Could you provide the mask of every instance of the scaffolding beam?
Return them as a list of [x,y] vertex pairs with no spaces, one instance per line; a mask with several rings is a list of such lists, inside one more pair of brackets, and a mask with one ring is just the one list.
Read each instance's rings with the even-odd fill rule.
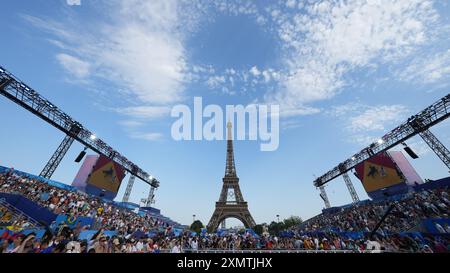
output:
[[131,175],[128,182],[125,193],[123,197],[122,202],[128,202],[131,194],[135,179],[135,176],[133,175]]
[[321,186],[319,186],[320,191],[320,195],[323,201],[324,201],[325,207],[325,208],[329,208],[331,207],[327,194],[323,185]]
[[155,187],[151,186],[150,189],[148,197],[146,200],[146,204],[144,204],[148,207],[151,207],[154,202],[154,195]]
[[[358,165],[374,155],[385,151],[395,146],[404,142],[408,139],[424,131],[448,118],[450,115],[450,94],[447,95],[415,115],[411,117],[406,121],[386,134],[378,140],[338,165],[323,175],[314,180],[313,184],[317,187],[325,184]],[[344,166],[344,171],[340,170],[340,166]]]
[[439,140],[432,132],[427,129],[419,133],[419,134],[422,138],[433,151],[441,160],[447,167],[449,170],[450,168],[450,152]]
[[54,172],[59,165],[65,155],[71,146],[74,141],[74,138],[68,135],[67,134],[56,150],[41,172],[39,176],[49,179],[51,178]]
[[[0,66],[0,94],[32,113],[76,140],[92,150],[98,153],[110,158],[129,172],[153,187],[159,187],[159,181],[152,177],[132,162],[115,150],[102,140],[98,138],[90,131],[82,125],[42,96],[36,91],[24,83],[4,68]],[[79,132],[75,135],[70,131],[74,128],[79,128]]]
[[344,181],[351,196],[353,203],[356,203],[360,201],[352,182],[348,174],[348,170],[346,170],[345,166],[341,164],[340,166],[339,164],[339,170],[341,171]]
[[353,201],[353,203],[356,203],[360,201],[359,197],[358,196],[350,178],[348,174],[348,172],[347,172],[343,174],[343,178],[349,192]]

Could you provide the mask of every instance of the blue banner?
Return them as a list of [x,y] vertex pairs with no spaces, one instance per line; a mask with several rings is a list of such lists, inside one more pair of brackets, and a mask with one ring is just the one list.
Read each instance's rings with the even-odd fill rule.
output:
[[450,220],[449,218],[445,218],[443,219],[427,219],[422,221],[422,224],[426,231],[433,234],[450,234]]
[[75,228],[76,227],[80,224],[81,227],[86,226],[91,226],[94,222],[92,218],[86,217],[81,217],[62,215],[58,215],[58,216],[55,221],[55,222],[52,226],[53,229],[57,228],[62,222],[71,228]]

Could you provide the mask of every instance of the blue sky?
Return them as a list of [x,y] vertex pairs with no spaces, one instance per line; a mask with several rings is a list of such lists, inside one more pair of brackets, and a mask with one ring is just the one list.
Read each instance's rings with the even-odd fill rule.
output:
[[[2,34],[0,56],[1,64],[122,153],[161,181],[161,186],[156,193],[156,205],[165,214],[182,223],[190,223],[193,214],[207,224],[219,196],[225,165],[225,141],[173,141],[169,132],[174,119],[170,117],[170,109],[178,103],[192,105],[194,96],[202,96],[204,104],[225,104],[273,103],[281,105],[280,147],[275,152],[261,152],[256,141],[236,141],[235,156],[242,191],[256,222],[270,222],[278,213],[282,217],[298,215],[306,219],[320,212],[324,205],[312,183],[313,179],[369,144],[413,114],[447,94],[450,81],[450,6],[445,0],[366,1],[216,1],[207,4],[203,1],[80,0],[80,5],[69,5],[67,0],[3,1]],[[38,174],[64,135],[4,98],[0,102],[2,124],[0,164]],[[417,136],[408,142],[421,158],[410,161],[423,178],[437,179],[448,175],[448,170]],[[83,147],[75,143],[52,178],[70,184],[80,166],[72,161]],[[342,205],[352,201],[341,177],[328,184],[327,190],[332,205]],[[450,145],[449,122],[444,122],[431,129],[445,145]],[[130,198],[136,202],[148,195],[148,185],[138,181]],[[360,198],[368,198],[358,180],[353,181]],[[122,197],[126,182],[117,196]]]

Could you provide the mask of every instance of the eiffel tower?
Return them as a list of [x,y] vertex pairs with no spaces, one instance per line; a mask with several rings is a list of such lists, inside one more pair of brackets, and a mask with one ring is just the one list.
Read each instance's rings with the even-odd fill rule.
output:
[[244,224],[246,228],[253,228],[256,224],[248,209],[247,202],[244,201],[239,185],[239,179],[236,174],[232,137],[232,126],[231,122],[227,122],[227,129],[228,133],[227,138],[227,154],[225,174],[223,178],[223,185],[219,200],[216,204],[215,210],[207,226],[208,231],[212,232],[216,231],[220,223],[224,223],[226,218],[237,218]]

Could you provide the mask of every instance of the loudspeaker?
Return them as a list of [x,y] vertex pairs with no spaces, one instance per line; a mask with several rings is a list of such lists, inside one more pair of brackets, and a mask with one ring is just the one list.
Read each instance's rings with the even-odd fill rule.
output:
[[82,162],[81,161],[86,154],[86,153],[84,150],[80,152],[80,153],[75,160],[76,163]]
[[411,158],[416,159],[420,157],[409,147],[407,146],[405,147],[404,148],[405,152],[408,153],[408,154]]

